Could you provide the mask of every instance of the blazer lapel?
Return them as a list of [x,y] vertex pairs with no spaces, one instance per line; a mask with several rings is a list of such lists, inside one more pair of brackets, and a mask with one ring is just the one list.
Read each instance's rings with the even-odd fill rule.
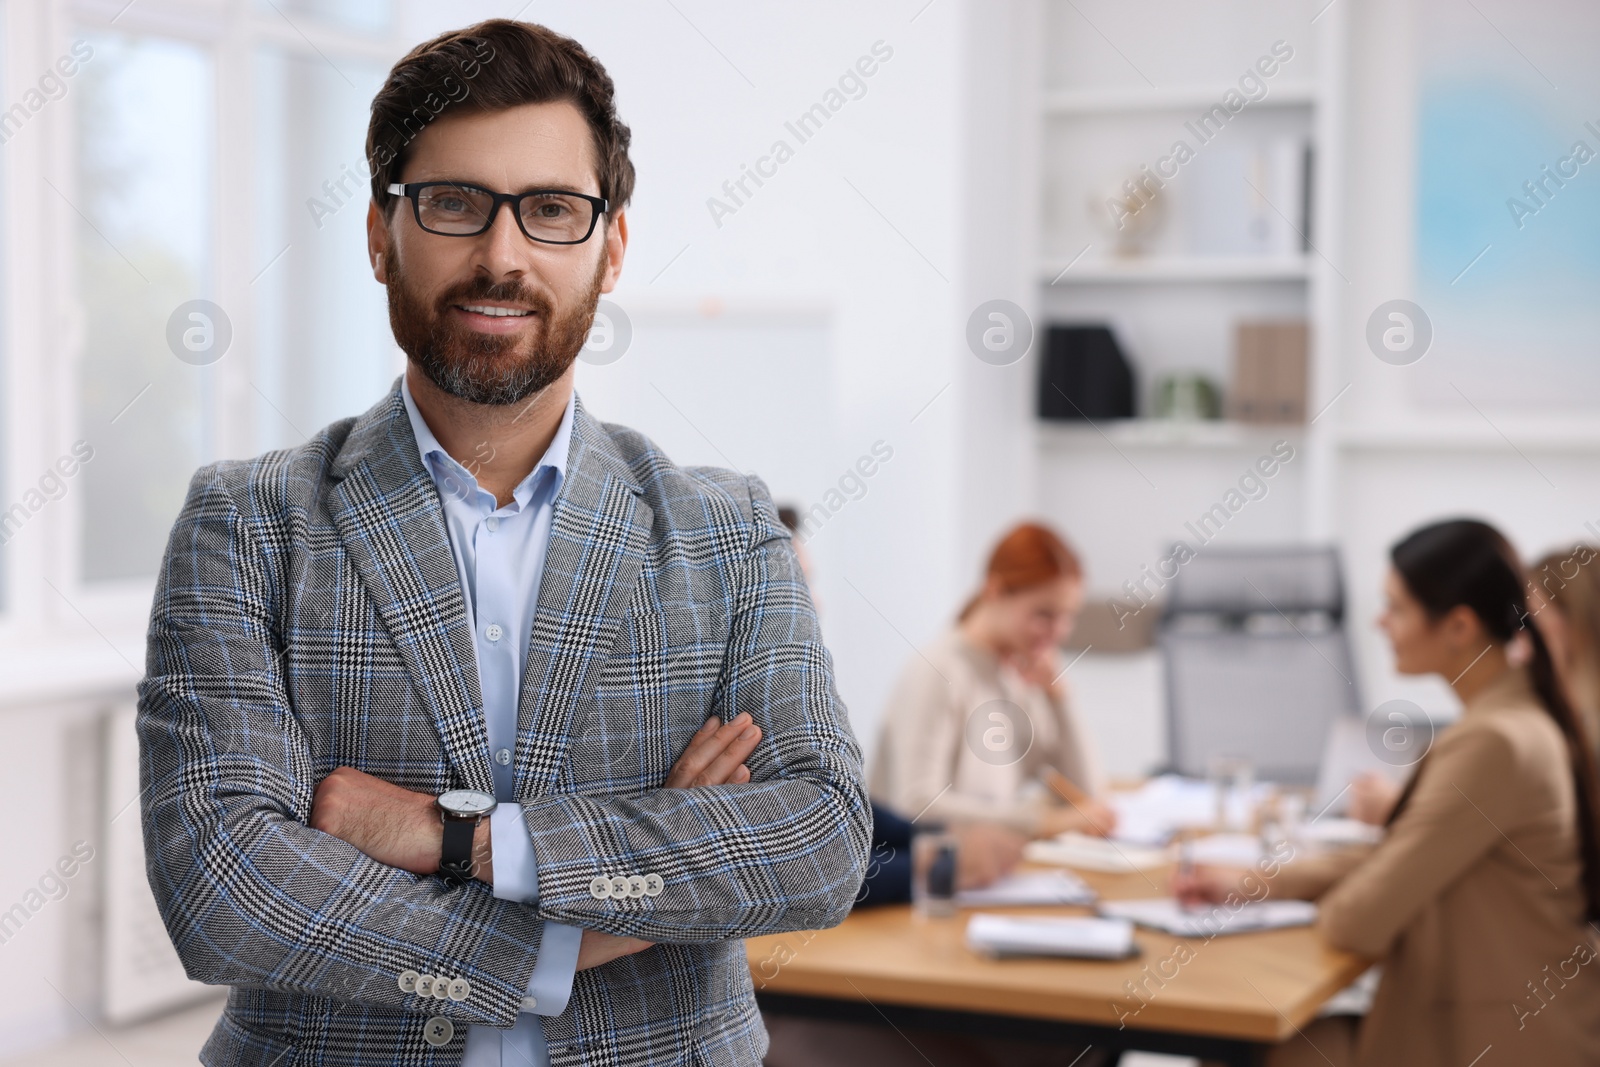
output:
[[642,488],[606,430],[578,402],[566,474],[557,498],[519,696],[517,780],[520,797],[539,795],[549,790],[565,756],[570,721],[583,695],[593,690],[596,674],[616,639],[635,589],[647,549],[654,511],[640,497]]
[[461,785],[493,793],[493,782],[475,656],[463,593],[437,490],[422,462],[397,382],[387,397],[358,419],[330,470],[329,513],[362,583],[398,649],[414,685],[435,712],[442,742]]

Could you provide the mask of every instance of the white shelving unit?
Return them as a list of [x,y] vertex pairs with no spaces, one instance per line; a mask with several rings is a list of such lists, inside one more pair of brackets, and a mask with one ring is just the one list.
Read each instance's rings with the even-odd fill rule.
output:
[[[1337,368],[1341,300],[1348,284],[1335,267],[1340,226],[1345,25],[1341,6],[1245,2],[1220,10],[1170,0],[1140,11],[1139,22],[1165,26],[1163,33],[1128,36],[1135,23],[1111,24],[1106,9],[1084,11],[1067,0],[1041,0],[1037,237],[1036,308],[1040,334],[1053,323],[1108,323],[1136,371],[1144,411],[1156,379],[1167,372],[1200,371],[1228,389],[1237,320],[1305,319],[1310,327],[1311,371],[1307,411],[1313,417],[1348,384]],[[1077,544],[1089,562],[1091,596],[1113,594],[1184,532],[1184,524],[1226,493],[1279,441],[1293,453],[1257,499],[1235,517],[1229,539],[1323,539],[1333,536],[1338,451],[1346,440],[1334,432],[1333,419],[1282,427],[1219,422],[1178,423],[1142,418],[1091,425],[1036,421],[1037,507]],[[1185,163],[1163,190],[1165,216],[1141,255],[1118,254],[1090,217],[1088,195],[1154,165],[1181,138],[1217,163],[1223,156],[1298,137],[1311,145],[1309,247],[1289,255],[1206,254],[1193,238],[1195,213],[1205,211],[1216,173],[1200,178],[1202,164]],[[1192,125],[1280,40],[1294,49],[1254,99],[1204,142]],[[1267,201],[1300,234],[1298,203]]]
[[[1128,86],[1051,90],[1043,95],[1043,110],[1048,114],[1085,114],[1089,115],[1195,109],[1208,106],[1219,98],[1226,85],[1197,84],[1163,87]],[[1252,105],[1259,107],[1288,107],[1309,105],[1316,102],[1319,88],[1315,83],[1291,83],[1278,84],[1268,96]]]
[[1312,271],[1310,257],[1203,256],[1184,255],[1109,259],[1083,259],[1044,262],[1040,275],[1047,287],[1098,282],[1115,283],[1295,281],[1307,281]]

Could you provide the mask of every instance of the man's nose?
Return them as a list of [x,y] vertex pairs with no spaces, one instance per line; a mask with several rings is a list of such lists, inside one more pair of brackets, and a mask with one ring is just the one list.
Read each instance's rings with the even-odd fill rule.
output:
[[479,252],[478,261],[496,278],[521,275],[527,268],[527,256],[531,241],[521,230],[511,204],[503,203],[496,207],[488,229],[477,237]]

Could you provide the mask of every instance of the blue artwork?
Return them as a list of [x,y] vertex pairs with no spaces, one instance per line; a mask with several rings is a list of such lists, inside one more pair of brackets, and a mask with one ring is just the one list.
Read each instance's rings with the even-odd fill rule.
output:
[[[1464,40],[1464,25],[1431,26],[1425,17],[1418,36],[1426,42],[1417,98],[1416,235],[1417,298],[1434,323],[1435,348],[1417,367],[1412,383],[1418,401],[1463,406],[1463,396],[1476,405],[1506,408],[1592,407],[1600,397],[1600,105],[1585,109],[1580,85],[1566,83],[1562,64],[1526,40],[1519,49],[1478,21],[1478,42]],[[1562,77],[1560,90],[1547,76]]]

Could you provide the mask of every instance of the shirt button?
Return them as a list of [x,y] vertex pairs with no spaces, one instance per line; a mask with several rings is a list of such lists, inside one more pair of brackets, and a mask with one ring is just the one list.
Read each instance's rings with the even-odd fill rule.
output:
[[499,624],[491,623],[484,629],[485,637],[491,642],[498,642],[503,635],[503,629]]
[[531,1012],[537,1009],[537,999],[533,996],[525,996],[522,1000],[522,1010],[526,1012]]
[[497,763],[502,766],[506,766],[511,763],[512,755],[511,751],[505,747],[495,751],[494,758]]
[[488,531],[492,533],[497,531],[499,523],[499,519],[494,516],[490,516],[485,521],[485,526]]

